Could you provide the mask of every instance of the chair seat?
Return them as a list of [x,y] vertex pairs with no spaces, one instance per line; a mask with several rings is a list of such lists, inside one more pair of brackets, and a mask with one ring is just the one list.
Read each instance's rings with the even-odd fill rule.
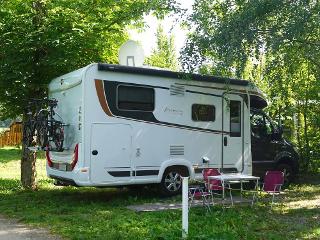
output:
[[195,192],[193,196],[195,200],[196,199],[198,200],[201,199],[202,199],[202,197],[210,196],[210,193],[206,192],[202,192],[198,191],[200,192]]
[[211,185],[210,184],[209,189],[213,191],[219,190],[223,190],[223,187],[221,186],[215,185]]

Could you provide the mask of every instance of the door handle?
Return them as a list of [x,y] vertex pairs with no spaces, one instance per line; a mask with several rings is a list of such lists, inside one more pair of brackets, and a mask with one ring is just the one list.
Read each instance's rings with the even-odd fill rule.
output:
[[227,136],[224,136],[223,142],[225,147],[226,145],[227,147]]
[[93,150],[92,153],[92,155],[98,155],[98,151],[97,150]]

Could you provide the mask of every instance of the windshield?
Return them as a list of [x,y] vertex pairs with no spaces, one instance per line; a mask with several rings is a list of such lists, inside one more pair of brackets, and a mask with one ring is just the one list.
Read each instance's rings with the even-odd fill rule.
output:
[[251,127],[252,135],[255,137],[259,138],[263,138],[267,137],[271,135],[275,132],[275,128],[274,125],[270,119],[263,111],[259,110],[260,111],[251,111],[251,115],[250,113],[251,119]]

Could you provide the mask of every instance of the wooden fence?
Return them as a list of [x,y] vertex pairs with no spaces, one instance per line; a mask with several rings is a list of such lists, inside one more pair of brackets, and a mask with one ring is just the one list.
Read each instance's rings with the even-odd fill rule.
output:
[[6,146],[16,146],[21,145],[22,137],[22,122],[14,122],[10,125],[10,129],[0,133],[0,148]]

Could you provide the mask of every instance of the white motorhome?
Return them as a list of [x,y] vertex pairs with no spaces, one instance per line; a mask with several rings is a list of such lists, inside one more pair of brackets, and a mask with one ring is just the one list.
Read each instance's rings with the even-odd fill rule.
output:
[[158,183],[165,194],[175,194],[181,190],[181,182],[180,175],[188,175],[192,178],[200,178],[202,169],[208,167],[218,168],[223,172],[241,172],[247,174],[252,174],[250,118],[250,105],[266,105],[262,92],[247,81],[195,74],[189,74],[156,69],[97,63],[54,79],[49,86],[49,97],[58,100],[56,118],[64,122],[64,148],[63,152],[47,151],[47,175],[61,182],[81,186],[117,186]]

